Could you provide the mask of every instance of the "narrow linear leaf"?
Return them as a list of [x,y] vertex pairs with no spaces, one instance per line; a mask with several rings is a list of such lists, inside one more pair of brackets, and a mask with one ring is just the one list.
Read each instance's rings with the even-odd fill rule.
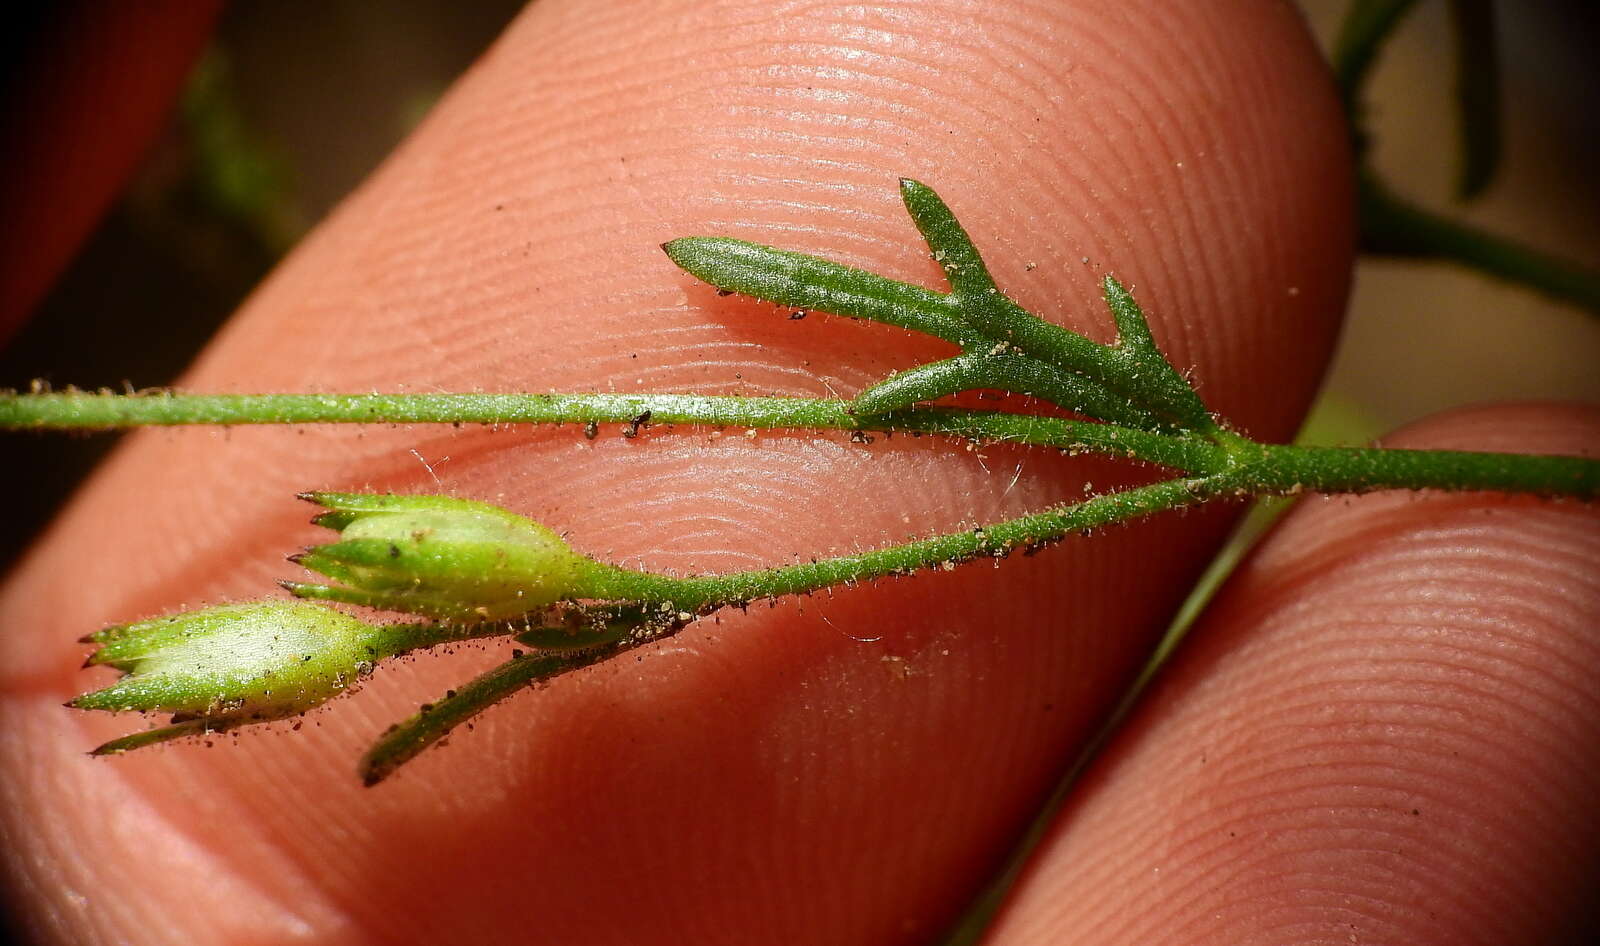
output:
[[1108,422],[1146,430],[1157,430],[1166,426],[1158,417],[1133,405],[1122,396],[1083,376],[1057,371],[1040,362],[1015,353],[996,354],[975,352],[898,373],[861,393],[851,405],[860,414],[882,413],[907,408],[914,404],[974,389],[992,389],[1046,399],[1059,407],[1099,418]]
[[1127,289],[1112,276],[1106,276],[1103,282],[1103,293],[1104,299],[1113,316],[1118,332],[1118,346],[1127,350],[1160,353],[1141,308]]
[[1149,392],[1147,403],[1160,404],[1166,413],[1182,427],[1203,431],[1215,429],[1216,425],[1204,403],[1187,380],[1178,372],[1158,347],[1142,309],[1127,288],[1113,277],[1107,276],[1103,283],[1104,298],[1118,328],[1118,340],[1115,347],[1119,354],[1138,366],[1136,373],[1143,388]]
[[96,747],[89,754],[95,756],[116,755],[153,745],[186,737],[226,731],[229,727],[215,720],[201,717],[128,735],[111,740]]
[[1129,386],[1130,378],[1115,378],[1116,366],[1106,357],[1110,349],[1074,332],[1039,318],[1003,295],[996,295],[991,303],[963,306],[962,312],[970,325],[997,342],[1003,342],[1038,360],[1068,371],[1093,376],[1120,389]]
[[911,179],[901,179],[903,203],[937,260],[944,267],[960,317],[983,338],[963,348],[989,347],[998,342],[1005,342],[1040,360],[1076,372],[1093,375],[1105,367],[1105,346],[1033,315],[997,289],[971,239],[948,206],[932,188]]
[[1034,359],[1013,353],[992,358],[991,376],[1002,389],[1046,399],[1064,409],[1091,416],[1110,423],[1151,431],[1169,430],[1171,426],[1153,413],[1133,403],[1125,396],[1108,388],[1085,376],[1058,371]]
[[852,410],[863,415],[880,414],[909,407],[919,402],[930,401],[962,391],[985,386],[979,355],[963,355],[955,358],[924,364],[895,374],[859,394],[851,403]]
[[360,774],[365,785],[372,786],[385,779],[401,766],[448,735],[453,729],[528,686],[542,682],[564,673],[594,664],[618,652],[617,646],[516,657],[475,678],[391,728],[369,750],[360,763]]
[[683,269],[714,287],[805,310],[814,310],[884,323],[935,336],[961,346],[973,340],[973,333],[956,317],[947,295],[811,256],[730,238],[718,237],[690,237],[673,240],[661,246],[671,260]]
[[[278,585],[296,597],[307,600],[317,600],[341,603],[383,610],[394,610],[393,596],[385,596],[350,588],[284,580],[279,580]],[[415,613],[432,614],[432,611],[420,611]]]
[[359,767],[365,785],[374,785],[432,745],[438,744],[450,731],[524,688],[615,656],[684,626],[676,615],[634,605],[603,605],[576,608],[543,623],[528,622],[513,638],[519,643],[542,649],[539,653],[517,656],[470,681],[391,728],[368,750]]
[[969,302],[982,303],[998,293],[996,286],[974,244],[951,210],[933,189],[913,179],[901,178],[900,183],[901,196],[907,210],[930,250],[932,257],[941,267],[955,295]]

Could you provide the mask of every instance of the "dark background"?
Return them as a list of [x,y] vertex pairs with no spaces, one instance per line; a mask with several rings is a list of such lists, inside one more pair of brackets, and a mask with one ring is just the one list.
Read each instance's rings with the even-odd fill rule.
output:
[[[381,3],[249,0],[226,7],[211,48],[195,70],[183,98],[135,178],[21,331],[0,349],[0,388],[27,389],[36,379],[55,386],[142,388],[173,383],[215,330],[297,239],[373,169],[522,7],[520,0],[478,0],[464,5],[408,0]],[[0,522],[0,570],[7,570],[116,438],[109,435],[5,435],[0,451],[7,504]],[[22,14],[24,28],[46,28],[50,12],[38,9]],[[23,29],[6,42],[12,55],[26,43]]]

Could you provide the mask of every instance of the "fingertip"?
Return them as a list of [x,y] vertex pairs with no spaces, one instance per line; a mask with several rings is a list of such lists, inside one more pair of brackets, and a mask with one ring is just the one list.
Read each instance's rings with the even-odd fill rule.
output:
[[[1069,929],[1102,943],[1211,943],[1361,940],[1416,943],[1544,943],[1572,935],[1587,900],[1600,827],[1591,802],[1600,785],[1600,707],[1592,681],[1600,665],[1600,586],[1592,563],[1600,559],[1600,513],[1594,504],[1478,494],[1386,494],[1308,500],[1291,513],[1236,574],[1060,820],[990,939],[997,944],[1045,942]],[[1386,441],[1408,447],[1592,454],[1600,441],[1600,410],[1582,406],[1524,404],[1460,410],[1413,425]]]
[[1473,450],[1518,453],[1558,454],[1591,457],[1600,452],[1600,406],[1570,402],[1527,401],[1464,406],[1436,414],[1400,428],[1380,440],[1382,446],[1407,448]]
[[[935,352],[933,344],[859,325],[760,318],[760,307],[696,291],[654,253],[707,246],[663,237],[718,232],[838,259],[932,286],[939,277],[889,188],[909,170],[950,197],[1007,289],[1045,316],[1105,339],[1112,329],[1097,295],[1108,269],[1125,275],[1178,366],[1199,365],[1211,405],[1257,433],[1288,434],[1321,369],[1341,306],[1349,259],[1346,153],[1315,52],[1284,4],[819,4],[785,20],[766,2],[680,2],[643,19],[626,6],[537,4],[393,160],[273,276],[187,378],[190,387],[274,390],[663,390],[837,396]],[[226,870],[295,896],[303,883],[343,903],[368,936],[491,939],[526,925],[505,903],[536,887],[548,896],[540,933],[558,941],[644,940],[665,930],[708,929],[742,941],[881,941],[930,935],[991,862],[1065,754],[1094,723],[1222,529],[1220,519],[1196,515],[987,569],[851,591],[687,635],[640,668],[629,662],[531,694],[379,794],[353,793],[348,758],[384,719],[465,673],[463,662],[421,661],[370,685],[313,739],[231,748],[249,761],[175,753],[126,765],[177,831],[198,795],[214,808],[201,842],[215,852],[247,851],[242,834],[299,862],[299,872],[231,852]],[[270,503],[305,482],[410,484],[422,475],[411,454],[455,457],[436,472],[456,490],[564,518],[596,553],[667,569],[726,570],[897,541],[1034,510],[1080,492],[1087,473],[1023,454],[941,453],[902,440],[859,450],[826,437],[615,442],[405,430],[298,437],[251,429],[222,444],[177,435],[135,443],[84,497],[30,574],[35,591],[72,565],[107,573],[91,600],[61,590],[10,605],[42,629],[216,593],[250,594],[297,523]],[[165,546],[185,553],[111,568],[105,550]],[[759,878],[731,866],[755,842],[774,854]],[[198,502],[194,480],[203,479],[230,501]],[[117,790],[98,775],[73,774],[101,794]]]

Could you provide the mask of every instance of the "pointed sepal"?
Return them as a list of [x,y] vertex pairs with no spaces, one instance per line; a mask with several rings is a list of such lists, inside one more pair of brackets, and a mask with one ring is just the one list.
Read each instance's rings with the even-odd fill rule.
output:
[[341,532],[340,541],[312,548],[292,559],[300,565],[334,580],[340,586],[294,583],[285,586],[298,596],[337,601],[449,620],[487,620],[507,618],[537,610],[559,601],[583,596],[604,566],[576,553],[558,534],[534,521],[488,504],[449,497],[329,492],[305,495],[328,510],[313,521]]

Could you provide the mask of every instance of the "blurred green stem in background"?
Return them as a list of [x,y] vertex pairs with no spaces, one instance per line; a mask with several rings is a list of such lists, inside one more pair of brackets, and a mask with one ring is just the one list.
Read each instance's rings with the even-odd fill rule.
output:
[[[1426,209],[1398,195],[1372,168],[1365,91],[1378,55],[1417,0],[1354,0],[1348,9],[1331,58],[1348,117],[1358,164],[1358,190],[1361,249],[1372,254],[1451,262],[1464,265],[1600,315],[1600,272]],[[1456,42],[1456,99],[1461,151],[1457,193],[1462,201],[1483,194],[1499,165],[1501,108],[1492,0],[1448,0]]]

